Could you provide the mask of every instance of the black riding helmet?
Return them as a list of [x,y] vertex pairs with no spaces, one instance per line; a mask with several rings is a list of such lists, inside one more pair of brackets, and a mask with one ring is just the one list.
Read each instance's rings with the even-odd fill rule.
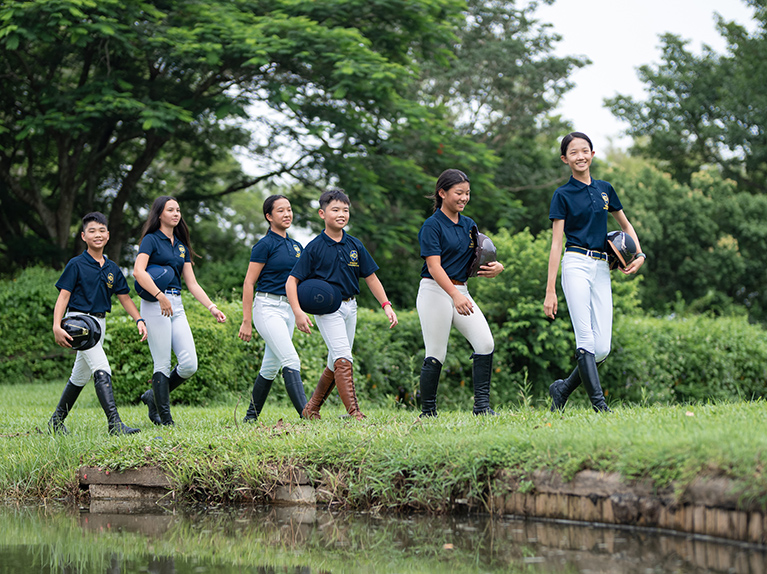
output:
[[101,328],[99,323],[93,316],[83,314],[69,316],[62,319],[61,327],[72,339],[71,344],[73,349],[79,351],[84,351],[92,348],[98,343],[101,337]]

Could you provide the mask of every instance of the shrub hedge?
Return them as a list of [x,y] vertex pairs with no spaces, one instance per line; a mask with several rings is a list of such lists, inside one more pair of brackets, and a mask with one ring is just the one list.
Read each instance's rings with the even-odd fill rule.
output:
[[[612,355],[599,370],[608,400],[638,403],[677,402],[764,397],[767,392],[767,345],[763,329],[741,317],[652,318],[638,314],[635,304],[636,283],[616,276],[614,282],[616,313]],[[563,298],[558,318],[551,323],[542,316],[542,303],[548,240],[523,233],[512,236],[501,233],[494,240],[507,271],[494,280],[472,280],[471,289],[490,321],[496,340],[496,362],[491,394],[494,405],[546,403],[548,385],[574,368],[573,337]],[[51,316],[57,293],[54,284],[60,272],[30,267],[13,280],[0,281],[0,331],[0,384],[67,379],[75,353],[56,347],[51,332]],[[355,344],[355,381],[361,401],[381,405],[415,405],[423,347],[418,316],[414,310],[397,310],[400,324],[392,330],[381,310],[360,309]],[[218,325],[206,310],[185,292],[185,305],[197,346],[199,371],[173,394],[176,401],[203,405],[237,398],[246,403],[263,354],[263,341],[258,337],[247,344],[236,338],[242,315],[239,301],[219,302],[229,321]],[[115,393],[119,402],[135,402],[149,384],[153,367],[147,344],[140,342],[136,327],[116,300],[106,325],[105,348],[113,370]],[[453,329],[440,386],[439,407],[469,409],[472,400],[471,349],[463,337]],[[310,337],[297,331],[293,338],[302,360],[302,374],[309,394],[326,362],[326,348],[316,327]],[[271,400],[288,401],[283,385],[274,384]],[[581,389],[572,396],[576,402],[588,401]],[[335,393],[329,400],[340,401]]]

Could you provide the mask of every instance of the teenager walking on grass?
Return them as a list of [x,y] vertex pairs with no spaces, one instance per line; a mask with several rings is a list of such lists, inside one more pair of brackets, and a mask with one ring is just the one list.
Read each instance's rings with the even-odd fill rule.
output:
[[[494,340],[487,321],[479,307],[471,296],[466,285],[469,275],[469,267],[475,248],[474,242],[476,223],[463,214],[471,193],[469,177],[458,169],[448,169],[438,177],[434,197],[434,214],[425,221],[418,235],[421,256],[424,260],[416,303],[425,346],[425,357],[420,374],[421,417],[437,417],[436,401],[439,379],[446,356],[450,330],[453,325],[464,335],[472,346],[474,401],[473,414],[478,415],[496,415],[490,404],[490,388],[494,349]],[[494,261],[479,267],[478,276],[491,278],[501,273],[504,268],[501,263]]]
[[111,295],[116,294],[119,301],[135,322],[142,341],[147,338],[147,329],[144,321],[129,295],[130,289],[118,265],[103,255],[109,237],[106,216],[97,211],[83,216],[81,238],[88,248],[81,254],[69,261],[56,285],[59,291],[53,314],[53,333],[57,344],[65,348],[72,348],[73,339],[61,326],[64,316],[88,315],[99,324],[101,334],[96,344],[86,350],[78,351],[72,371],[56,409],[49,422],[49,427],[52,432],[67,434],[64,422],[85,385],[92,376],[97,397],[107,417],[109,434],[135,434],[141,430],[123,425],[117,409],[113,392],[111,368],[103,347],[107,313],[111,311]]
[[[556,318],[557,308],[556,279],[561,259],[562,271],[561,282],[575,334],[577,366],[567,378],[556,380],[548,389],[553,402],[551,410],[563,409],[571,393],[583,382],[595,411],[609,411],[600,382],[597,365],[605,360],[611,350],[612,319],[612,299],[607,237],[607,214],[611,213],[622,230],[634,240],[637,252],[633,261],[620,271],[629,274],[637,273],[647,257],[641,251],[638,238],[611,183],[592,178],[589,170],[595,154],[591,140],[583,132],[572,132],[563,138],[561,145],[561,160],[569,166],[572,174],[568,182],[555,191],[550,208],[550,219],[552,223],[552,241],[549,259],[544,312],[551,319]],[[562,251],[564,235],[566,239],[564,257]]]
[[285,284],[290,273],[303,250],[301,244],[289,236],[288,231],[292,223],[293,213],[289,200],[284,195],[271,195],[264,201],[263,208],[264,215],[270,227],[265,236],[253,247],[247,272],[243,286],[243,321],[238,334],[239,338],[246,342],[251,340],[254,323],[258,333],[265,342],[264,354],[259,373],[253,385],[250,404],[243,422],[255,422],[260,414],[277,373],[282,370],[283,379],[289,398],[300,416],[307,402],[300,372],[300,360],[292,341],[296,320],[286,295]]
[[303,412],[305,418],[320,419],[320,409],[335,385],[349,415],[360,421],[365,415],[360,411],[353,379],[353,363],[352,350],[356,328],[357,310],[356,296],[359,292],[359,279],[363,278],[389,319],[391,328],[397,325],[398,321],[381,283],[375,273],[379,268],[360,240],[347,234],[344,229],[350,218],[350,199],[341,189],[325,191],[320,198],[319,216],[324,220],[325,228],[320,235],[308,243],[286,282],[286,292],[295,316],[297,329],[310,335],[312,322],[302,308],[298,298],[298,287],[301,282],[311,279],[320,279],[339,289],[342,301],[338,310],[324,314],[315,314],[316,323],[328,349],[327,365],[317,385]]
[[[191,247],[189,229],[181,214],[177,200],[168,196],[161,196],[154,201],[144,228],[134,269],[134,277],[147,295],[142,295],[141,312],[147,323],[148,341],[154,364],[151,389],[145,392],[140,399],[148,406],[148,417],[154,424],[170,426],[174,424],[170,409],[170,393],[197,371],[198,364],[195,344],[181,298],[182,278],[191,294],[204,306],[219,323],[226,322],[226,317],[209,298],[197,282],[190,257],[195,254]],[[149,265],[164,272],[169,279],[164,289],[158,288],[153,277],[147,270]],[[177,365],[171,369],[171,351],[176,355]]]

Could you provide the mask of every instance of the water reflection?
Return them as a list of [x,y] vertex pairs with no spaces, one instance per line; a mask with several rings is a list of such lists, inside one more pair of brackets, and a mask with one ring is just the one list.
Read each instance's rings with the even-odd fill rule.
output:
[[215,508],[174,510],[152,506],[152,513],[130,506],[100,506],[89,509],[26,507],[0,507],[0,573],[148,573],[167,574],[248,572],[306,574],[354,572],[418,573],[445,572],[604,572],[647,573],[728,572],[761,573],[767,571],[767,556],[763,549],[680,536],[554,523],[480,517],[377,516],[369,514],[340,514],[311,507]]

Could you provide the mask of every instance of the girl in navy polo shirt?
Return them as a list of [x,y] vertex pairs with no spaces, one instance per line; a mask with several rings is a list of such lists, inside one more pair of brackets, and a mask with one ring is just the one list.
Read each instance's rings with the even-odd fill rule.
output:
[[[149,418],[155,424],[174,425],[170,410],[170,392],[195,373],[198,365],[194,341],[181,298],[182,277],[192,295],[207,308],[218,322],[223,323],[227,318],[210,300],[203,289],[197,282],[191,261],[191,255],[196,255],[191,248],[188,227],[181,214],[178,202],[170,196],[161,196],[154,201],[144,228],[134,269],[134,278],[156,301],[152,302],[142,298],[141,311],[147,325],[148,341],[154,364],[151,389],[142,395],[141,400],[147,405]],[[146,269],[149,264],[168,267],[172,272],[172,279],[165,290],[158,289]],[[177,356],[177,366],[171,370],[171,350]]]
[[[474,404],[473,411],[475,415],[496,414],[490,406],[489,398],[494,348],[494,341],[486,319],[469,293],[466,283],[469,273],[468,267],[474,248],[470,230],[477,225],[462,213],[470,197],[470,182],[466,174],[456,169],[448,169],[438,177],[434,197],[434,214],[425,221],[418,235],[421,253],[424,260],[417,300],[417,309],[420,319],[426,354],[420,377],[420,389],[422,409],[421,417],[437,416],[436,401],[439,378],[446,355],[450,329],[453,324],[467,339],[474,350],[472,371],[474,390]],[[495,277],[504,270],[502,263],[494,262],[481,266],[478,275],[484,277]]]
[[[598,375],[597,365],[606,359],[611,347],[612,315],[612,300],[609,265],[606,251],[607,237],[607,213],[611,213],[623,231],[633,238],[639,252],[633,261],[622,271],[627,274],[636,273],[643,264],[646,256],[641,251],[639,241],[633,227],[624,213],[621,203],[612,185],[607,182],[590,178],[590,167],[595,154],[590,138],[581,132],[573,132],[564,137],[561,143],[561,160],[571,168],[572,175],[567,183],[555,191],[551,204],[552,236],[544,310],[549,319],[555,319],[557,308],[556,279],[561,257],[562,265],[562,285],[575,333],[577,367],[566,379],[558,379],[548,389],[553,401],[551,410],[563,409],[571,392],[582,382],[588,393],[595,411],[611,411],[606,403]],[[563,235],[567,237],[564,257],[562,257]]]
[[[292,341],[295,324],[295,318],[285,293],[285,283],[292,269],[302,252],[302,245],[286,233],[292,223],[293,215],[290,201],[284,195],[271,195],[264,201],[263,208],[264,216],[271,226],[265,236],[253,247],[247,272],[243,286],[243,321],[238,334],[239,338],[246,342],[251,340],[253,323],[266,344],[260,371],[253,386],[251,401],[243,422],[255,422],[259,416],[276,375],[281,367],[285,386],[289,397],[300,416],[307,402],[300,374],[300,360]],[[254,295],[256,282],[259,288]]]

